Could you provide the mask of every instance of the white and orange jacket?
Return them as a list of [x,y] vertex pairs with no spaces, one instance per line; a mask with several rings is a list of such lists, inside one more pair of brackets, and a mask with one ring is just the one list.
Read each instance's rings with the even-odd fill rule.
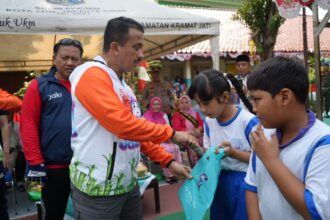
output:
[[153,160],[159,162],[162,166],[166,166],[173,158],[159,144],[171,138],[173,131],[171,127],[164,125],[157,125],[139,118],[141,114],[137,100],[132,90],[124,81],[119,79],[116,73],[109,67],[101,56],[97,56],[94,60],[86,63],[76,68],[70,77],[72,89],[72,133],[71,144],[73,151],[73,156],[70,167],[70,175],[72,184],[81,191],[91,196],[100,196],[119,195],[130,191],[136,186],[136,167],[140,158],[140,150]]

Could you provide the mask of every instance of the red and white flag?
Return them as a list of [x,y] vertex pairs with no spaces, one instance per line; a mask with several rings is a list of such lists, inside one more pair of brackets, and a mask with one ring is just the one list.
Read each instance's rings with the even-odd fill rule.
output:
[[139,64],[138,69],[138,88],[139,92],[142,92],[144,89],[147,81],[150,81],[150,78],[148,74],[147,70],[149,67],[149,65],[147,61],[143,61]]

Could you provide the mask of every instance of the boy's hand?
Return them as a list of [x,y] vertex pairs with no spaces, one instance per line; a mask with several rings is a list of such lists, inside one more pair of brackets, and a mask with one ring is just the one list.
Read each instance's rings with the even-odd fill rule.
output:
[[256,153],[259,158],[264,162],[269,162],[273,160],[278,158],[279,150],[279,144],[276,133],[272,134],[271,137],[271,141],[268,141],[266,137],[263,132],[263,129],[261,124],[260,123],[257,127],[256,131],[251,132],[251,144],[253,149]]

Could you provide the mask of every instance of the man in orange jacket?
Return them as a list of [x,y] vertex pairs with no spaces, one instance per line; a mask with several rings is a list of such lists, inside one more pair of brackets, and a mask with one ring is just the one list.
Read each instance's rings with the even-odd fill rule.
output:
[[103,53],[90,61],[77,67],[70,76],[72,100],[72,127],[71,146],[73,150],[73,157],[71,161],[70,170],[72,197],[75,210],[75,219],[85,220],[98,219],[143,220],[141,200],[137,178],[136,167],[140,157],[140,151],[144,153],[152,160],[159,163],[163,167],[169,168],[174,175],[180,178],[191,178],[190,169],[175,161],[172,155],[165,151],[159,144],[171,139],[173,142],[188,143],[198,145],[197,140],[192,136],[183,132],[175,132],[169,125],[158,125],[140,118],[141,112],[136,97],[133,92],[123,79],[123,73],[132,71],[143,59],[144,28],[135,20],[123,17],[119,17],[109,21],[105,30],[104,38]]

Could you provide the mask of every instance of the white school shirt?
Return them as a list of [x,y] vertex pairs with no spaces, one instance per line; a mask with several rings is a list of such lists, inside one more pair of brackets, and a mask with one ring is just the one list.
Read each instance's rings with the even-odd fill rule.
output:
[[[280,151],[279,156],[281,160],[300,181],[304,182],[305,186],[305,191],[304,195],[306,204],[313,219],[330,219],[330,127],[315,118],[315,115],[309,111],[309,125],[304,130],[303,128],[297,138],[286,146],[280,146]],[[245,189],[257,193],[259,201],[259,209],[263,219],[270,220],[303,220],[303,217],[289,204],[280,191],[260,159],[253,153],[250,158],[250,162],[245,181]]]
[[[259,122],[258,118],[254,115],[238,106],[235,106],[238,110],[234,117],[228,121],[223,123],[216,119],[212,119],[207,116],[204,123],[204,138],[203,143],[206,150],[212,146],[218,146],[221,142],[225,141],[229,141],[233,147],[242,151],[251,151],[250,142],[249,138],[250,134],[253,129]],[[227,157],[222,159],[222,169],[226,170],[237,171],[241,171],[246,172],[247,170],[248,164],[233,158]]]

